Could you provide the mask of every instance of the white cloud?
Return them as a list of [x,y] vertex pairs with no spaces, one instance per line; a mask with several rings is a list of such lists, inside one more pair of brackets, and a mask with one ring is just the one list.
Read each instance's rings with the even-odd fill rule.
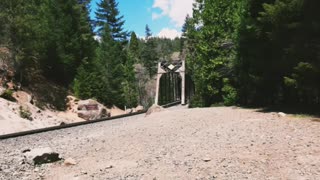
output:
[[179,32],[176,30],[175,29],[163,28],[158,34],[157,36],[160,37],[166,38],[173,39],[177,37],[180,37],[181,36],[181,32]]
[[152,20],[155,20],[160,18],[164,15],[156,13],[152,13]]
[[184,23],[185,18],[187,14],[192,15],[192,5],[194,1],[195,0],[154,0],[153,8],[155,9],[159,9],[161,10],[161,14],[153,13],[153,20],[157,19],[163,16],[168,16],[171,20],[176,26],[177,27],[182,27],[182,26]]

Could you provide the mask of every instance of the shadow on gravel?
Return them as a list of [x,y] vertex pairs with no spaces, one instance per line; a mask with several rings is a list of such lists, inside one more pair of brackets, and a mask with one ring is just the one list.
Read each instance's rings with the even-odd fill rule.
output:
[[313,121],[315,121],[320,122],[320,107],[318,106],[310,106],[302,105],[292,106],[279,105],[275,106],[264,107],[254,106],[241,106],[241,107],[249,109],[258,109],[257,112],[267,113],[274,112],[281,112],[299,117],[310,117],[314,118]]

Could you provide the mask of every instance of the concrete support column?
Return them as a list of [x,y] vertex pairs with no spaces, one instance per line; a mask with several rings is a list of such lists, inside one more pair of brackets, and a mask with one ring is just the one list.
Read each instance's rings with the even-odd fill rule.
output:
[[159,104],[158,100],[159,102],[160,87],[160,78],[161,80],[162,73],[160,73],[160,67],[161,65],[159,61],[158,66],[158,72],[157,77],[156,92],[155,101],[155,105],[159,105],[158,102]]
[[184,105],[185,105],[186,101],[185,100],[185,61],[182,61],[182,67],[180,72],[181,80],[181,104]]

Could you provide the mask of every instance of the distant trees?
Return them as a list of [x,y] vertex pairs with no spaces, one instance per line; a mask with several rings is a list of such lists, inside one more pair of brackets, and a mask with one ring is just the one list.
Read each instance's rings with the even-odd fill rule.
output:
[[152,38],[152,34],[150,29],[148,25],[146,25],[145,30],[145,40],[146,42],[143,49],[142,48],[142,53],[141,55],[142,61],[148,72],[150,77],[152,77],[156,72],[157,63],[159,58],[158,59],[158,55],[156,51],[156,45],[154,39]]

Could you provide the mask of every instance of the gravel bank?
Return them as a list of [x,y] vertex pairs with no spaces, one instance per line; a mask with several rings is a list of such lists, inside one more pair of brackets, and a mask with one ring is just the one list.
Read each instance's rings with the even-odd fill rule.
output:
[[[96,179],[184,179],[301,179],[320,180],[320,122],[309,119],[302,119],[286,117],[280,117],[275,113],[262,113],[252,110],[226,107],[201,109],[185,109],[180,107],[169,109],[159,113],[154,113],[146,117],[142,115],[106,122],[35,135],[14,139],[0,141],[0,179],[60,179],[64,180],[75,179],[79,180]],[[76,161],[76,165],[67,166],[60,162],[35,167],[23,162],[23,150],[37,148],[39,147],[50,147],[64,158],[71,158]]]

